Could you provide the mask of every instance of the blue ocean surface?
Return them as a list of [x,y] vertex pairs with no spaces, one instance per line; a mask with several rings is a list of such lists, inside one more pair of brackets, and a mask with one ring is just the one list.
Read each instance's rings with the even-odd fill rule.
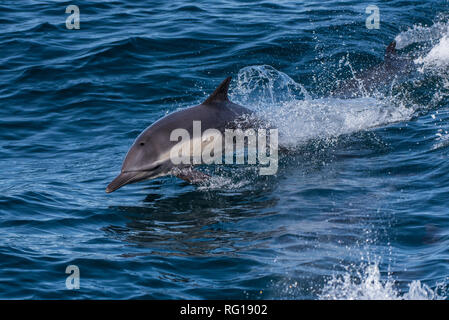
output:
[[[449,275],[449,2],[440,0],[306,1],[269,0],[165,1],[6,1],[0,2],[0,299],[448,299]],[[228,76],[232,76],[230,99],[277,123],[281,140],[290,151],[280,154],[279,170],[275,176],[260,176],[253,166],[210,166],[211,181],[197,186],[170,176],[126,186],[111,194],[104,193],[107,185],[120,171],[125,154],[141,131],[168,113],[200,103]],[[339,80],[353,79],[357,73],[383,62],[386,46],[395,39],[399,55],[412,58],[415,69],[404,79],[393,81],[386,89],[349,98],[331,95]],[[67,29],[68,5],[77,5],[80,12],[80,29]],[[379,8],[379,28],[367,28],[371,4]],[[69,265],[79,270],[79,289],[72,282]]]

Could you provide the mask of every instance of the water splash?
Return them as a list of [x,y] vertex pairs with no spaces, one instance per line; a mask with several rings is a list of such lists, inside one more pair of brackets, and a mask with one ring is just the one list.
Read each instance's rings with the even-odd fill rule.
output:
[[449,24],[443,21],[439,21],[431,26],[415,25],[407,30],[398,34],[395,38],[397,49],[401,49],[416,43],[421,43],[431,41],[437,41],[445,35],[449,33]]
[[234,181],[232,178],[220,175],[212,175],[209,179],[202,183],[197,186],[197,190],[201,191],[224,190],[240,190],[250,184],[250,179],[242,179],[238,181]]
[[[431,110],[439,107],[449,95],[449,89],[447,85],[449,77],[448,67],[449,63],[449,23],[445,22],[445,17],[440,17],[438,21],[431,26],[416,25],[397,35],[396,39],[398,48],[404,48],[412,44],[418,43],[431,42],[431,46],[420,45],[409,54],[416,57],[414,61],[423,76],[416,78],[412,77],[404,83],[392,83],[389,93],[382,94],[378,93],[350,99],[328,98],[313,99],[305,88],[286,74],[268,65],[247,66],[239,71],[236,82],[232,88],[232,99],[241,104],[253,109],[259,117],[274,125],[279,129],[280,137],[280,142],[283,146],[294,148],[314,139],[325,140],[397,122],[410,120],[418,111]],[[413,97],[424,87],[428,87],[429,100],[424,105]]]
[[290,77],[286,74],[277,70],[273,67],[268,65],[257,65],[243,68],[238,72],[237,79],[237,84],[233,85],[231,97],[243,105],[250,105],[256,110],[264,109],[266,105],[273,105],[290,101],[301,96],[310,99],[309,93],[302,85],[297,83]]
[[312,99],[302,85],[297,83],[287,75],[269,66],[249,66],[239,71],[237,84],[232,91],[234,100],[255,110],[258,116],[275,125],[279,130],[281,144],[293,148],[313,139],[327,139],[341,135],[356,132],[399,121],[409,120],[415,110],[393,104],[387,99],[368,97],[350,99],[326,98]]
[[414,62],[417,70],[416,78],[406,93],[413,95],[413,91],[422,92],[424,88],[428,99],[424,109],[430,110],[435,109],[446,105],[449,94],[449,22],[447,22],[447,16],[441,15],[433,25],[429,26],[416,25],[406,31],[399,34],[396,38],[402,48],[414,44],[411,54],[414,58]]
[[[439,67],[444,67],[449,65],[449,35],[445,35],[445,36],[441,38],[438,44],[434,46],[431,50],[427,55],[418,57],[415,61],[415,63],[424,65],[424,67],[430,67],[434,66]],[[421,71],[423,70],[421,67]]]
[[432,26],[415,25],[407,30],[398,34],[395,38],[397,44],[397,48],[400,49],[416,44],[419,46],[415,54],[417,57],[414,61],[416,64],[421,65],[420,71],[423,72],[425,67],[441,67],[449,65],[449,24],[446,16],[440,16],[436,22]]
[[437,285],[437,288],[433,289],[417,280],[411,282],[408,286],[408,291],[403,293],[398,289],[395,281],[390,278],[382,280],[379,266],[376,262],[375,264],[361,266],[355,273],[349,271],[339,276],[333,276],[325,285],[318,299],[327,300],[440,300],[445,298],[437,292],[443,288]]

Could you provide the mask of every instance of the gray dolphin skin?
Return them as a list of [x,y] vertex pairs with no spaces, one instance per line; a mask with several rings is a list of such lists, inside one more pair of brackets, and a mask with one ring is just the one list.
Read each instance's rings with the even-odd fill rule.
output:
[[228,100],[228,91],[231,77],[227,77],[218,87],[202,104],[184,109],[170,114],[162,118],[151,125],[140,134],[134,142],[127,154],[122,166],[121,172],[106,188],[107,193],[113,192],[125,185],[166,175],[173,175],[192,183],[206,179],[208,176],[185,165],[174,165],[170,158],[170,151],[179,141],[170,141],[170,134],[176,129],[186,129],[193,137],[193,121],[201,121],[201,132],[210,129],[216,129],[223,133],[225,128],[227,129],[239,119],[253,113],[249,110]]
[[352,97],[362,94],[371,93],[392,83],[396,79],[403,77],[411,72],[413,69],[414,64],[412,60],[406,57],[397,55],[396,50],[396,42],[392,41],[386,50],[385,57],[383,62],[375,66],[357,74],[352,79],[341,82],[338,86],[332,93],[333,96],[345,98]]

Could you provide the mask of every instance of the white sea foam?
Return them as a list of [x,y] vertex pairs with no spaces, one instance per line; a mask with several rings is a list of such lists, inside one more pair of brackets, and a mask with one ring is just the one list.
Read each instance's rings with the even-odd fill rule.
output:
[[432,66],[441,67],[449,65],[449,35],[444,35],[446,36],[442,37],[437,45],[435,45],[427,55],[419,57],[415,59],[415,63],[419,64],[423,64],[425,66]]
[[413,113],[413,110],[402,107],[393,106],[374,98],[341,99],[333,98],[323,98],[325,99],[303,100],[297,100],[286,103],[279,106],[267,109],[261,112],[263,117],[277,124],[281,138],[281,142],[285,145],[296,146],[309,140],[316,139],[324,139],[369,129],[386,124],[409,119]]
[[422,52],[418,52],[418,57],[413,61],[420,66],[420,71],[422,72],[427,68],[449,66],[449,23],[447,22],[441,17],[439,21],[430,26],[415,25],[407,30],[398,34],[395,39],[396,40],[398,49],[404,48],[410,45],[420,43],[430,43],[431,48],[430,49],[426,46],[420,47]]
[[401,49],[415,43],[420,43],[430,41],[437,41],[449,33],[449,24],[443,21],[439,21],[431,26],[415,25],[407,30],[400,33],[394,38],[397,44],[396,47],[397,49]]
[[441,16],[437,22],[431,26],[415,26],[407,31],[399,34],[397,38],[401,40],[403,45],[408,45],[414,43],[426,42],[422,45],[418,45],[413,54],[416,58],[414,59],[417,69],[421,74],[417,83],[418,87],[421,81],[432,81],[432,85],[428,87],[428,94],[434,94],[426,107],[427,109],[436,108],[443,106],[449,95],[449,23],[446,17]]
[[197,186],[197,190],[203,191],[220,190],[239,190],[241,191],[244,187],[249,185],[250,181],[249,179],[240,179],[239,181],[235,181],[228,177],[217,175],[212,175],[212,176],[203,183],[202,183]]
[[334,276],[326,283],[318,299],[329,300],[439,300],[445,298],[437,292],[441,290],[445,291],[443,286],[437,286],[437,288],[433,289],[417,280],[410,282],[407,289],[402,291],[398,288],[396,281],[390,278],[383,281],[378,264],[371,264],[362,266],[354,272],[347,272],[342,275]]
[[233,99],[242,104],[253,108],[260,117],[265,119],[276,126],[279,130],[281,145],[294,147],[313,139],[324,139],[368,129],[395,122],[409,119],[415,110],[401,106],[394,105],[385,99],[378,99],[371,97],[366,97],[351,99],[327,98],[311,99],[306,90],[287,75],[269,66],[251,66],[240,70],[237,84],[233,90]]

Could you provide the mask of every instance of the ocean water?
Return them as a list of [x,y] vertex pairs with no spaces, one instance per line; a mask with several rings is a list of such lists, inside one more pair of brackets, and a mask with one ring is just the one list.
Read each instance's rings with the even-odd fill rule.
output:
[[[448,299],[449,271],[449,1],[369,1],[380,9],[379,29],[367,29],[366,1],[251,1],[107,1],[0,1],[0,299],[131,299]],[[125,187],[109,195],[104,192],[108,183],[118,174],[124,155],[138,134],[156,120],[170,112],[199,103],[227,76],[233,76],[230,92],[232,100],[256,111],[260,116],[274,121],[289,152],[281,154],[279,172],[274,176],[259,176],[253,167],[220,166],[208,168],[214,175],[209,183],[196,187],[170,176]],[[383,89],[347,99],[331,95],[335,84],[383,61],[386,45],[396,39],[399,54],[413,58],[414,72]],[[80,11],[80,29],[66,29],[67,5],[76,4]],[[79,289],[66,287],[66,268],[72,264],[79,269]]]

